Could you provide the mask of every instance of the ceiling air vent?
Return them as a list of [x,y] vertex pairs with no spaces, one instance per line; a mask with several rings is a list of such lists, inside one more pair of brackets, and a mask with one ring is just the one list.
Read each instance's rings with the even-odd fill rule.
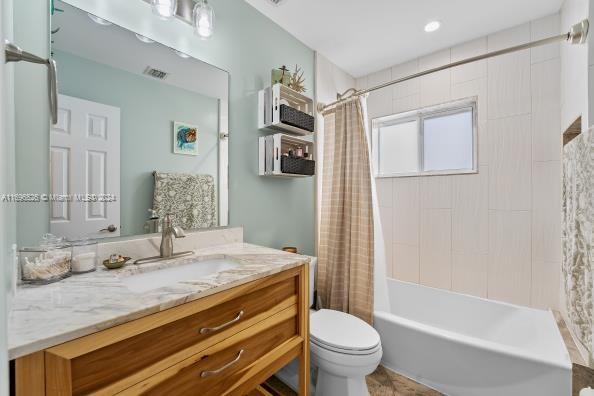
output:
[[145,74],[152,77],[157,79],[164,80],[168,75],[168,73],[164,71],[147,66],[145,70],[144,69],[144,74]]

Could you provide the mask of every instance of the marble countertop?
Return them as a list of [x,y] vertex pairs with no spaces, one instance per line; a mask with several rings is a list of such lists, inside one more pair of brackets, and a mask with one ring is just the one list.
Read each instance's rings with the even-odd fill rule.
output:
[[[76,275],[56,283],[40,286],[22,286],[17,289],[8,318],[8,342],[9,358],[13,359],[35,352],[151,314],[234,287],[238,285],[308,263],[309,257],[243,243],[233,243],[195,250],[192,256],[138,266],[131,264],[117,270],[108,270],[103,267],[92,273]],[[235,268],[141,293],[134,293],[126,287],[120,278],[140,272],[150,271],[197,261],[217,258],[226,258],[237,262],[241,265]]]

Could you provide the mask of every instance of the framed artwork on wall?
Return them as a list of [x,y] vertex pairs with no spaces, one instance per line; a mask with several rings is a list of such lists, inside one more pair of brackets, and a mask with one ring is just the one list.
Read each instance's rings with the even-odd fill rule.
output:
[[199,127],[182,122],[175,121],[173,124],[173,151],[175,154],[194,155],[198,155],[198,128]]

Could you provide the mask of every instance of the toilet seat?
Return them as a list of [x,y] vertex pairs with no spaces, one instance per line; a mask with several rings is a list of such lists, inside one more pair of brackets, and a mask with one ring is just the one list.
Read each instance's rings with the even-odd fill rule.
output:
[[368,355],[376,353],[377,351],[381,349],[380,343],[373,348],[364,350],[350,349],[344,349],[335,347],[331,345],[326,344],[317,340],[313,338],[310,338],[310,342],[321,348],[325,350],[334,352],[339,354],[348,355]]
[[332,310],[322,309],[310,315],[310,339],[312,343],[326,350],[346,355],[368,355],[376,353],[381,347],[379,335],[375,329],[362,320],[352,315],[338,311]]

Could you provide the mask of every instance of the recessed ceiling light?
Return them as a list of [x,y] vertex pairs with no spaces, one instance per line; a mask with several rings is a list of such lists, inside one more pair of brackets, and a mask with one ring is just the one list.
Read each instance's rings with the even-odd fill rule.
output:
[[141,35],[137,33],[135,34],[138,39],[139,40],[144,43],[150,44],[155,42],[155,41],[145,36]]
[[88,13],[89,18],[99,25],[106,26],[112,25],[112,23],[104,19],[90,13]]
[[424,28],[425,32],[433,32],[439,29],[441,25],[442,24],[438,21],[432,21],[428,23],[427,23]]

